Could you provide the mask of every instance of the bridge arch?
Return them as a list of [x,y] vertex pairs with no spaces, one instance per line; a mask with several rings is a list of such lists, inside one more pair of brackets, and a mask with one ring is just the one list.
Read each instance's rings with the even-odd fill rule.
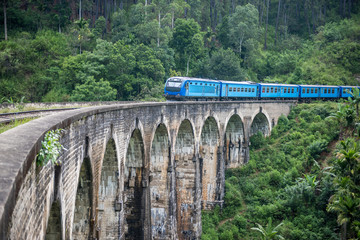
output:
[[214,117],[210,116],[209,115],[202,126],[201,133],[199,151],[202,160],[200,164],[202,193],[202,201],[204,209],[211,209],[216,197],[217,178],[218,168],[218,161],[221,157],[221,153],[219,148],[220,144],[220,137],[218,123]]
[[170,193],[168,190],[170,187],[171,176],[168,172],[168,168],[170,163],[170,152],[169,135],[167,127],[161,122],[156,128],[151,142],[150,161],[150,190],[151,212],[151,223],[152,237],[155,239],[163,239],[170,238],[169,234],[170,220],[169,198]]
[[93,227],[92,223],[94,206],[93,201],[94,198],[93,193],[93,185],[94,187],[93,178],[93,174],[91,162],[90,158],[87,156],[85,156],[81,164],[78,177],[78,181],[75,200],[72,229],[72,239],[87,239],[92,236]]
[[226,123],[225,134],[224,139],[225,153],[225,163],[227,168],[231,168],[236,167],[244,163],[245,149],[248,146],[245,146],[245,128],[244,123],[239,113],[233,113],[229,119]]
[[184,119],[181,123],[178,129],[175,144],[175,157],[174,155],[175,165],[176,195],[176,214],[178,234],[180,239],[188,239],[194,237],[194,227],[191,221],[195,218],[196,212],[195,213],[196,206],[195,202],[196,190],[196,184],[195,180],[196,176],[196,168],[195,145],[195,139],[194,128],[189,119]]
[[266,111],[260,110],[256,112],[253,115],[251,120],[250,135],[251,136],[255,134],[260,131],[264,136],[269,136],[272,128],[270,122],[270,118]]
[[[119,186],[119,175],[120,175],[117,151],[116,143],[113,137],[110,137],[106,144],[103,158],[102,162],[98,194],[97,208],[98,212],[97,220],[97,228],[100,232],[101,239],[104,239],[113,237],[118,238],[119,226],[119,218],[120,210],[117,204],[119,200],[120,191]],[[112,127],[109,128],[110,135],[112,131]]]
[[141,219],[143,209],[142,205],[143,201],[143,188],[142,183],[144,171],[144,146],[143,137],[139,128],[136,128],[132,133],[127,147],[125,164],[124,169],[124,187],[123,193],[125,216],[125,239],[140,239],[143,235],[143,225]]

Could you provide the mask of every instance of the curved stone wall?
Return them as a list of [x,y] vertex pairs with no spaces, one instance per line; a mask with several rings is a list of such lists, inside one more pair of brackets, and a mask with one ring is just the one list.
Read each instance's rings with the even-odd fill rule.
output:
[[[230,118],[235,114],[240,115],[241,124],[231,123],[233,127],[238,125],[244,127],[241,131],[242,151],[247,151],[252,121],[259,112],[264,113],[268,123],[276,123],[281,114],[287,115],[293,102],[194,102],[138,103],[93,107],[64,112],[38,119],[8,131],[0,135],[0,239],[44,239],[48,232],[66,239],[72,239],[82,234],[104,239],[114,238],[171,239],[199,238],[201,234],[201,207],[207,208],[223,202],[225,158],[229,140],[225,133]],[[60,128],[65,130],[60,143],[65,147],[60,156],[61,166],[55,167],[50,163],[43,167],[37,167],[35,163],[36,156],[41,146],[41,141],[47,131]],[[133,203],[139,208],[137,212],[129,211]],[[129,230],[141,225],[141,232]],[[85,198],[81,205],[78,194],[85,193],[80,198]],[[238,167],[244,160],[230,167]],[[54,222],[55,226],[49,226]]]

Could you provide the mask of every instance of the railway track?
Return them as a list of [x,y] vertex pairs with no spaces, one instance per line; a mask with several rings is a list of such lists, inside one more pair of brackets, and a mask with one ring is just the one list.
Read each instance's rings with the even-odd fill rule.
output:
[[0,124],[7,124],[16,120],[20,120],[26,118],[32,118],[45,116],[64,111],[72,110],[78,108],[60,108],[58,109],[36,110],[31,111],[27,111],[10,113],[1,113],[0,116]]

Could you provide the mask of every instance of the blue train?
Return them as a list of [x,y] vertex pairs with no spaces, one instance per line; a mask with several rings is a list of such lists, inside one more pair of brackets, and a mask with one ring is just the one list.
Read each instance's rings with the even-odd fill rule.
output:
[[186,77],[172,77],[165,82],[164,95],[168,100],[236,100],[259,99],[292,99],[300,100],[323,99],[331,99],[346,98],[350,96],[353,88],[360,88],[359,86],[339,86],[317,85],[306,85],[284,84],[265,83],[243,82],[239,82],[216,80],[196,78]]

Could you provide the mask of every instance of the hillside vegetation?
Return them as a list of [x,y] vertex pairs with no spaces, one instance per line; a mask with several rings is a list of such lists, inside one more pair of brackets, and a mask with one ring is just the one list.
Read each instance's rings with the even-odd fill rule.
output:
[[8,100],[19,101],[23,96],[26,102],[43,101],[149,100],[160,100],[165,79],[175,75],[205,77],[228,80],[244,80],[302,84],[355,85],[360,74],[360,33],[359,2],[351,0],[342,1],[248,0],[144,0],[140,1],[120,0],[84,0],[80,1],[68,0],[4,0],[0,14],[2,19],[0,31],[2,38],[0,45],[0,102]]
[[[282,116],[269,138],[265,138],[259,133],[251,137],[251,150],[249,163],[240,168],[228,170],[226,174],[226,184],[225,205],[223,209],[217,208],[213,211],[203,213],[203,239],[257,239],[262,236],[266,239],[276,239],[280,236],[286,239],[302,240],[315,239],[341,239],[358,239],[360,235],[360,191],[359,187],[360,179],[360,151],[358,126],[359,118],[354,107],[356,103],[339,104],[329,103],[300,104],[293,109],[288,117]],[[264,229],[251,229],[257,226]],[[275,225],[279,227],[273,232]]]

